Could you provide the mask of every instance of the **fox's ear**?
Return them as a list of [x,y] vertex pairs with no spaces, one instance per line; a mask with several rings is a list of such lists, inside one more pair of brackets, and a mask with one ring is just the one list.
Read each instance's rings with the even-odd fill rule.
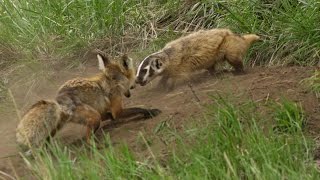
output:
[[110,63],[110,61],[108,57],[101,55],[103,54],[98,53],[97,55],[98,61],[98,65],[100,70],[105,70],[106,66],[106,65]]
[[127,54],[124,54],[121,58],[121,62],[122,66],[126,69],[130,69],[133,68],[133,62],[131,58],[129,58]]

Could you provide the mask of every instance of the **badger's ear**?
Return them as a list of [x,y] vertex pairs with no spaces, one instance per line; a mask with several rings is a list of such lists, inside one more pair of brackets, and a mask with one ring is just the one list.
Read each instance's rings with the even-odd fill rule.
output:
[[106,66],[106,65],[110,63],[110,61],[109,57],[107,57],[99,53],[97,55],[98,61],[98,65],[100,70],[105,70]]
[[133,61],[130,57],[129,58],[127,54],[124,54],[121,58],[121,62],[122,66],[126,69],[129,69],[133,68]]

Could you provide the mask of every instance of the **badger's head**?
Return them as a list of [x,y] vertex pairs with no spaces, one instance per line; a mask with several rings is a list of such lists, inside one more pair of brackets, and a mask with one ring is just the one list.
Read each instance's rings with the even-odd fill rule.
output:
[[110,81],[111,88],[118,89],[127,97],[131,97],[130,89],[133,89],[135,86],[135,69],[133,65],[132,59],[125,55],[122,56],[119,61],[112,61],[110,58],[99,53],[97,56],[99,64],[99,68],[106,76]]
[[139,65],[136,76],[136,83],[141,85],[142,86],[146,85],[148,83],[163,72],[165,69],[168,63],[168,57],[166,53],[162,52],[157,52],[146,57]]

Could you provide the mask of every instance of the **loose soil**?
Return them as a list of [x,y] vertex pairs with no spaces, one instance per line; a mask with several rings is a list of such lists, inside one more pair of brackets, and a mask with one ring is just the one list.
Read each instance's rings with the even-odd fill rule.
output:
[[[268,101],[278,101],[282,98],[290,99],[301,104],[307,116],[307,124],[305,130],[306,134],[310,135],[314,138],[319,137],[320,123],[320,112],[319,101],[314,93],[310,92],[307,87],[301,83],[302,80],[312,75],[316,68],[310,67],[257,67],[248,69],[245,75],[234,75],[229,72],[220,73],[215,76],[210,76],[205,73],[198,74],[195,78],[197,82],[193,82],[192,86],[182,85],[170,92],[162,92],[157,89],[157,79],[144,87],[138,87],[132,91],[132,97],[125,100],[125,106],[130,107],[153,108],[160,109],[163,113],[151,119],[130,121],[125,119],[115,123],[106,122],[104,127],[97,134],[98,138],[103,133],[109,133],[113,144],[125,143],[142,158],[148,156],[148,151],[137,141],[140,131],[146,137],[152,140],[151,147],[156,154],[163,155],[168,150],[161,140],[154,135],[160,123],[169,122],[175,129],[180,129],[190,121],[195,121],[200,123],[206,113],[206,105],[213,101],[211,95],[219,95],[230,98],[236,104],[250,100],[258,104],[258,110],[263,114],[267,114],[266,105]],[[15,128],[19,119],[17,114],[22,114],[33,103],[40,99],[53,98],[59,86],[67,80],[77,76],[85,77],[94,75],[98,71],[94,65],[88,64],[76,69],[63,70],[51,69],[41,72],[29,67],[17,72],[15,76],[10,78],[11,82],[9,82],[12,97],[2,103],[0,107],[0,172],[4,172],[13,177],[17,176],[29,179],[33,179],[29,171],[22,160],[17,154],[17,148],[15,142]],[[72,143],[84,137],[84,127],[73,124],[68,124],[56,137],[66,143]],[[43,67],[37,67],[36,69],[47,68]],[[272,121],[272,118],[267,118],[268,121]],[[5,177],[2,173],[0,177]]]

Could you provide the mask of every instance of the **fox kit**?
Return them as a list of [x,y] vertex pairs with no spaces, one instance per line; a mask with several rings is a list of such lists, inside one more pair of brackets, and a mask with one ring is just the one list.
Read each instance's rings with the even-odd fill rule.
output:
[[109,117],[116,120],[121,114],[123,110],[122,98],[123,96],[130,97],[130,88],[132,88],[135,82],[135,70],[133,66],[132,60],[125,55],[120,60],[120,62],[115,62],[99,53],[97,56],[101,73],[91,78],[78,78],[68,81],[60,87],[57,96],[55,100],[43,100],[36,103],[27,111],[18,125],[16,132],[17,141],[20,146],[24,150],[34,147],[40,146],[44,141],[47,138],[54,135],[66,122],[73,122],[87,125],[86,138],[89,142],[91,133],[95,131],[99,128],[102,118]]
[[156,77],[159,76],[163,76],[158,85],[166,84],[169,78],[173,79],[173,84],[171,84],[171,89],[177,77],[187,77],[193,72],[199,70],[206,69],[211,73],[213,73],[216,64],[226,60],[229,64],[233,66],[236,72],[243,72],[243,65],[242,60],[251,44],[260,38],[254,34],[249,34],[241,36],[234,34],[228,29],[213,29],[211,30],[201,30],[167,43],[163,49],[146,57],[139,65],[136,76],[136,83],[144,86]]

